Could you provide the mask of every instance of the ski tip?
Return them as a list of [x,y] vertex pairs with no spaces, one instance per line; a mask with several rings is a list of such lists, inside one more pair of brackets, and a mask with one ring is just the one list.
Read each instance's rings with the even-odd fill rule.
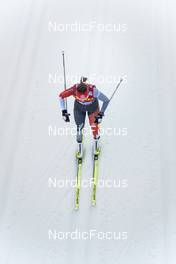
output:
[[75,205],[75,211],[78,211],[79,209],[79,205]]
[[96,201],[94,200],[92,200],[92,206],[95,207],[96,205]]

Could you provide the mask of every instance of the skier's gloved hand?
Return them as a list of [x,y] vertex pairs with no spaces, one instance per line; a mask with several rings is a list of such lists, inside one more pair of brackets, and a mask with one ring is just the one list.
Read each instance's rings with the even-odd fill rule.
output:
[[97,116],[95,118],[95,123],[100,124],[102,121],[102,117],[103,119],[104,113],[103,112],[99,112]]
[[70,117],[69,119],[70,114],[66,111],[68,110],[62,110],[62,116],[65,122],[70,122]]

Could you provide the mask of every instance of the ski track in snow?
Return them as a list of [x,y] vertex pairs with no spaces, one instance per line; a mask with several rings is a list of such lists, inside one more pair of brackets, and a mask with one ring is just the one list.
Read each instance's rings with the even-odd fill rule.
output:
[[[31,0],[19,2],[8,0],[2,4],[1,15],[2,39],[1,58],[1,88],[0,119],[1,123],[0,138],[0,176],[0,264],[30,263],[37,264],[95,264],[174,264],[176,259],[174,246],[176,242],[175,215],[176,194],[175,189],[175,126],[174,119],[175,107],[174,96],[175,70],[174,35],[174,4],[165,0],[157,1],[111,1],[100,0],[85,2],[78,0],[71,2],[67,0],[63,2],[44,0],[35,1]],[[72,113],[73,99],[68,99],[68,107],[71,114],[71,124],[64,123],[61,117],[58,100],[58,93],[64,88],[62,83],[48,83],[48,75],[56,73],[63,76],[61,50],[65,50],[67,75],[88,75],[94,73],[98,75],[113,75],[118,76],[127,75],[127,81],[122,84],[105,115],[102,127],[127,128],[127,136],[101,136],[102,151],[99,163],[99,180],[127,180],[128,188],[97,188],[97,207],[91,208],[91,188],[82,188],[80,196],[80,209],[77,213],[74,208],[75,189],[70,187],[64,188],[48,188],[48,178],[62,180],[74,180],[76,175],[75,151],[76,147],[74,136],[60,136],[48,135],[48,127],[75,127]],[[91,32],[48,32],[49,21],[60,23],[89,22],[123,24],[127,24],[128,28],[127,32],[99,32],[95,30]],[[69,232],[77,230],[88,231],[94,229],[98,231],[127,232],[128,236],[126,240],[48,240],[48,230],[56,230],[60,232]],[[84,143],[85,149],[82,178],[89,180],[92,176],[92,138],[87,136]],[[116,84],[103,83],[97,78],[96,86],[110,97]],[[68,86],[73,84],[68,80]]]

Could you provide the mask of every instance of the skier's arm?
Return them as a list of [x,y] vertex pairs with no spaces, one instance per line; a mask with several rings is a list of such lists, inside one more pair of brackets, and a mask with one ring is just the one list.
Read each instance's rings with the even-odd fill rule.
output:
[[103,102],[100,112],[102,112],[104,114],[105,111],[108,105],[109,101],[108,97],[101,92],[96,88],[94,88],[94,97]]
[[66,108],[66,104],[64,99],[72,95],[73,95],[74,91],[74,86],[72,87],[68,89],[67,89],[59,94],[60,104],[62,110],[65,110]]

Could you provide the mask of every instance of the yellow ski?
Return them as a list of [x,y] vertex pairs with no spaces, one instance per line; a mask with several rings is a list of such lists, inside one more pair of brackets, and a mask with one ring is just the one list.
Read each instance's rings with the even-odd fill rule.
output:
[[79,158],[78,156],[77,161],[77,170],[76,185],[76,200],[75,209],[78,210],[79,208],[80,195],[81,181],[82,164],[82,158]]
[[96,149],[94,153],[93,160],[93,183],[92,198],[92,206],[95,206],[96,204],[96,195],[97,189],[98,173],[98,162],[100,151],[100,149]]

